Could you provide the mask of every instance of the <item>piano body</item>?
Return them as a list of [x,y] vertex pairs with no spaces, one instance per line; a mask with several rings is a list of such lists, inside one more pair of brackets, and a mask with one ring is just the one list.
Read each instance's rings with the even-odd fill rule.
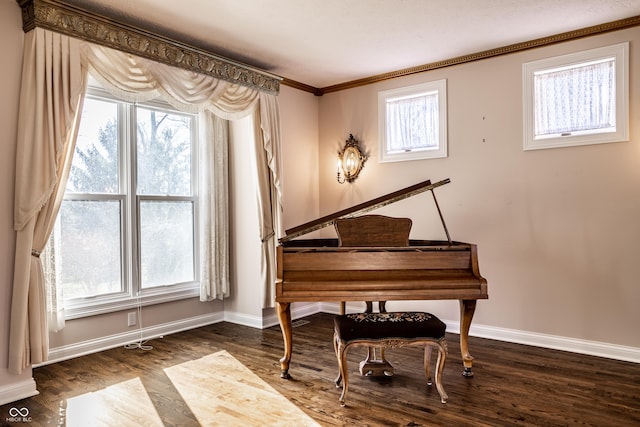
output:
[[[281,377],[287,379],[292,351],[291,302],[340,302],[342,311],[347,301],[381,301],[457,299],[460,303],[460,344],[465,376],[472,376],[472,358],[468,349],[468,334],[478,299],[488,299],[486,280],[479,273],[476,244],[451,241],[433,190],[451,181],[447,179],[434,183],[426,181],[329,215],[288,230],[277,248],[277,265],[276,294],[277,312],[284,340],[284,356],[280,359]],[[366,221],[357,225],[357,240],[343,242],[340,235],[338,239],[296,239],[297,237],[349,218],[357,218],[364,213],[426,191],[431,191],[448,239],[443,241],[421,240],[408,240],[408,230],[404,238],[400,238],[385,216],[368,215]],[[411,222],[409,218],[395,219],[400,220]]]

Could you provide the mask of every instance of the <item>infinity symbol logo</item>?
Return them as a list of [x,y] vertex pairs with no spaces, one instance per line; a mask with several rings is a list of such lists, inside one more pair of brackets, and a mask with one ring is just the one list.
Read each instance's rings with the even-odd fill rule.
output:
[[29,409],[25,407],[19,409],[17,408],[13,407],[9,409],[9,414],[11,417],[15,417],[19,416],[24,417],[28,416],[29,413]]

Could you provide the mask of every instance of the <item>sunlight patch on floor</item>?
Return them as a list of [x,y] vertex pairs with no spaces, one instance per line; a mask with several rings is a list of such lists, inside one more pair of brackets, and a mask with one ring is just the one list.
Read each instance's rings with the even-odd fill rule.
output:
[[118,426],[126,427],[153,426],[164,426],[140,379],[135,378],[105,388],[98,391],[84,394],[67,400],[66,415],[66,427],[73,427],[102,426],[112,427],[116,421]]
[[[170,379],[201,425],[225,425],[316,426],[320,425],[227,352],[221,351],[196,360],[187,362],[165,369],[165,373]],[[242,420],[244,424],[237,424]]]

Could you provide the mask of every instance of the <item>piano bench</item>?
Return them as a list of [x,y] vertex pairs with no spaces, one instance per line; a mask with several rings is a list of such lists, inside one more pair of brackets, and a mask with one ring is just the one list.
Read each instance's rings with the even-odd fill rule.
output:
[[424,367],[428,385],[432,385],[430,366],[431,350],[434,346],[438,351],[435,376],[436,387],[442,403],[446,403],[448,397],[442,385],[442,374],[448,351],[445,336],[446,325],[442,321],[432,314],[423,312],[384,312],[380,313],[358,313],[339,315],[334,318],[334,347],[338,363],[339,373],[335,381],[337,388],[343,382],[341,395],[339,401],[344,407],[348,388],[347,352],[350,347],[397,348],[408,346],[420,346],[425,348],[424,359]]

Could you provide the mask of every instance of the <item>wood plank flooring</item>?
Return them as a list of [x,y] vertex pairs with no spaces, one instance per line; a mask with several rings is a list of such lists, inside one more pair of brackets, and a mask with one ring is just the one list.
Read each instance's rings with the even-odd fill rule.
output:
[[[278,326],[262,330],[226,323],[212,325],[150,341],[154,350],[147,351],[119,348],[33,369],[40,395],[0,407],[0,426],[71,426],[75,406],[82,406],[86,410],[78,424],[84,426],[158,425],[171,426],[223,425],[251,426],[262,420],[261,425],[380,426],[585,426],[611,427],[640,426],[640,365],[632,363],[470,337],[470,347],[474,360],[474,378],[463,378],[457,335],[448,334],[449,355],[444,371],[443,384],[449,396],[448,404],[441,404],[435,387],[427,386],[424,378],[422,350],[409,348],[387,350],[387,357],[396,370],[394,378],[381,380],[361,377],[357,374],[358,364],[364,357],[363,351],[349,351],[350,384],[346,408],[338,405],[339,390],[334,385],[337,367],[332,345],[332,314],[315,314],[293,329],[294,349],[290,371],[292,380],[279,379],[279,360],[283,352],[281,332]],[[206,409],[207,390],[227,390],[221,371],[218,380],[191,380],[200,387],[199,406],[194,405],[192,394],[186,393],[169,373],[176,366],[224,352],[245,377],[239,380],[243,385],[266,390],[271,397],[243,401],[245,396],[230,394],[236,408],[204,420],[197,412]],[[11,408],[30,411],[28,424],[10,418]],[[294,408],[277,422],[267,416],[284,410],[285,406]]]

